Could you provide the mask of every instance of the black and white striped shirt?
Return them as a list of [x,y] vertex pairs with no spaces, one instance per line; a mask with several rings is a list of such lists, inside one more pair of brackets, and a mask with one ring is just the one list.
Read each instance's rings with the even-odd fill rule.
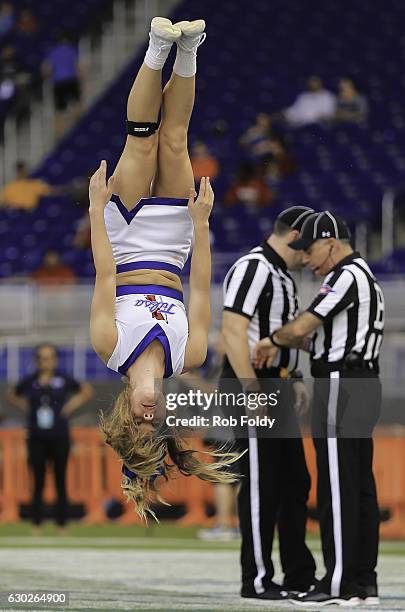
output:
[[[295,318],[298,314],[298,300],[295,282],[288,272],[285,261],[264,241],[260,246],[253,249],[236,261],[225,277],[223,290],[224,294],[224,310],[234,312],[250,319],[247,332],[251,356],[256,343],[261,339],[267,337],[274,331]],[[279,351],[272,367],[282,367],[292,371],[298,366],[298,350],[294,349],[284,348]]]
[[307,310],[323,320],[323,326],[318,328],[313,340],[311,358],[313,362],[320,361],[331,363],[342,361],[349,352],[358,353],[364,361],[377,361],[383,337],[385,310],[383,293],[376,279],[367,264],[358,253],[354,252],[342,260],[326,277],[318,295]]

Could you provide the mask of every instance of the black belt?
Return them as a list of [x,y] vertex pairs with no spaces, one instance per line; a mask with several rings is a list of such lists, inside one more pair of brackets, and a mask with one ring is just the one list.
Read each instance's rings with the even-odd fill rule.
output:
[[378,362],[373,360],[351,359],[347,359],[347,355],[345,359],[333,362],[326,362],[322,360],[313,360],[311,363],[311,375],[314,377],[319,377],[328,376],[331,372],[338,371],[344,373],[349,373],[354,377],[358,371],[359,375],[366,373],[373,375],[378,376],[379,370]]
[[[266,368],[265,367],[259,370],[254,370],[258,378],[280,378],[280,375],[283,368],[279,367]],[[237,378],[237,377],[231,365],[227,356],[225,355],[223,363],[223,369],[221,375],[221,379],[232,378]]]

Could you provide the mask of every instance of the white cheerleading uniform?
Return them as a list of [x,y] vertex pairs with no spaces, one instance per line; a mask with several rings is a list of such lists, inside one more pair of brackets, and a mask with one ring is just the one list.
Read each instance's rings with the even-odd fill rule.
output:
[[[113,196],[105,209],[105,218],[106,228],[112,247],[117,269],[117,273],[140,269],[165,270],[179,275],[186,262],[190,251],[193,233],[193,224],[188,212],[187,199],[162,198],[157,197],[141,199],[132,211],[128,211],[117,196]],[[157,340],[161,342],[165,355],[165,378],[182,373],[184,365],[185,349],[188,336],[188,322],[181,292],[161,285],[133,285],[117,287],[116,310],[116,322],[118,333],[117,344],[107,364],[109,368],[124,374],[151,342]]]

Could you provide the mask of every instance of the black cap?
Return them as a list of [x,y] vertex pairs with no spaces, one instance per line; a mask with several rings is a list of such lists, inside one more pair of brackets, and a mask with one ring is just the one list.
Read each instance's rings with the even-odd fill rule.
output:
[[276,221],[280,221],[295,230],[300,231],[303,224],[309,215],[315,212],[313,209],[308,207],[302,206],[292,206],[283,211],[277,216]]
[[350,232],[343,220],[326,210],[325,212],[312,214],[306,218],[301,230],[299,238],[293,242],[289,243],[289,247],[296,250],[306,250],[314,242],[320,239],[335,238],[339,240],[346,239],[350,239]]

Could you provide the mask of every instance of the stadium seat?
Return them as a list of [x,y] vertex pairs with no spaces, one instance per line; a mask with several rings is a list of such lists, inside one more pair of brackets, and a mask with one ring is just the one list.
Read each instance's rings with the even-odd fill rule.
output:
[[[383,15],[377,6],[362,0],[339,11],[336,6],[316,0],[305,3],[295,0],[255,3],[255,10],[246,12],[244,3],[223,2],[219,13],[216,0],[205,0],[204,11],[209,17],[207,29],[210,37],[200,50],[196,105],[190,129],[190,142],[201,140],[206,142],[217,156],[221,166],[221,174],[215,182],[217,204],[212,226],[215,248],[220,251],[243,250],[249,245],[255,245],[272,226],[261,223],[260,218],[272,219],[278,211],[292,204],[307,204],[318,210],[329,207],[353,224],[360,218],[372,229],[378,229],[381,219],[381,203],[384,190],[402,183],[405,163],[402,144],[405,134],[405,110],[402,102],[405,92],[401,60],[403,52],[401,40],[402,8],[396,0],[388,0]],[[258,215],[254,221],[240,208],[232,208],[233,222],[227,211],[221,209],[221,201],[244,154],[237,143],[242,132],[251,124],[259,111],[274,112],[290,104],[305,85],[306,77],[315,72],[323,77],[326,87],[336,91],[339,78],[348,73],[358,78],[369,101],[370,115],[366,125],[312,125],[284,132],[298,163],[297,173],[276,185],[276,206]],[[131,82],[143,58],[143,49],[123,73],[119,75],[78,125],[44,161],[36,174],[58,185],[86,175],[105,157],[111,169],[116,162],[125,139],[125,103]],[[56,232],[59,225],[67,236],[57,244],[62,256],[71,249],[71,237],[83,211],[66,202],[62,205],[55,200],[38,208],[30,233]],[[201,17],[201,3],[196,0],[179,3],[173,16],[175,21],[186,14],[189,19]],[[86,0],[71,11],[71,20],[84,20],[94,10],[95,0]],[[84,277],[93,275],[92,266],[78,257],[75,271]],[[54,20],[63,3],[56,2],[44,9],[44,19]],[[228,18],[236,19],[240,25],[237,37],[229,35]],[[0,211],[0,235],[5,235],[1,224],[13,222],[9,211]],[[363,32],[379,32],[378,38],[358,39],[357,30],[360,24]],[[15,262],[18,273],[24,273],[27,265],[23,258]],[[218,135],[215,131],[216,122],[222,122],[226,130]],[[0,256],[0,273],[5,271],[1,264],[10,262],[4,255]],[[22,245],[22,227],[14,236]],[[40,235],[37,248],[43,248]],[[268,30],[269,19],[271,23],[271,36]],[[303,36],[302,23],[307,24]],[[170,74],[165,68],[165,79]]]

